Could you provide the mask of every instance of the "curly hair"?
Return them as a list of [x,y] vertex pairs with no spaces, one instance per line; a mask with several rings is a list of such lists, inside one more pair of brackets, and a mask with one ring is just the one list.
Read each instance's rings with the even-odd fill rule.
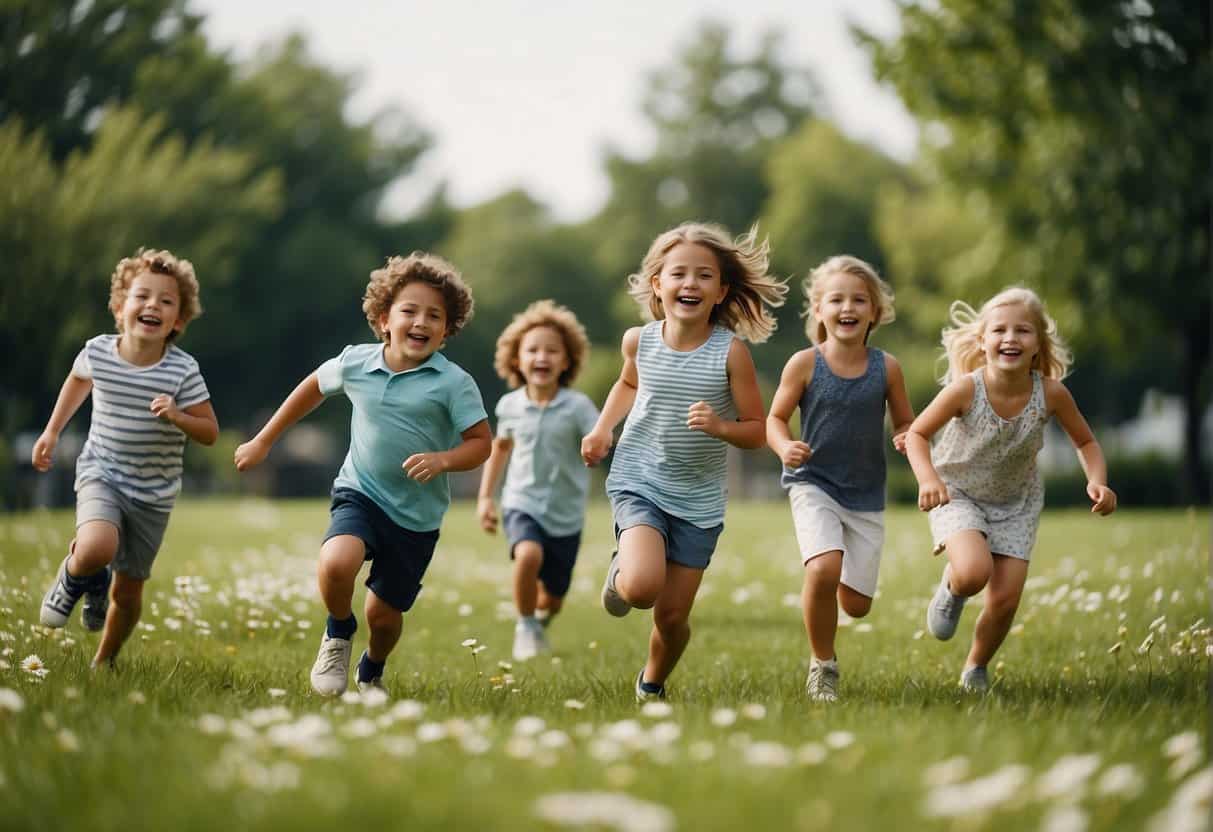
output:
[[665,318],[660,299],[653,289],[653,280],[659,276],[670,251],[681,242],[703,245],[715,253],[720,269],[721,282],[728,289],[725,299],[712,309],[711,322],[725,327],[750,343],[760,343],[768,339],[778,324],[770,309],[783,305],[787,284],[768,274],[769,245],[766,239],[758,240],[757,226],[734,240],[722,226],[691,221],[658,235],[642,261],[641,270],[628,276],[628,292],[647,315],[655,320]]
[[200,288],[191,261],[177,258],[170,251],[149,249],[140,247],[133,256],[124,258],[119,261],[111,277],[109,308],[114,317],[118,333],[122,333],[124,328],[121,316],[121,311],[129,293],[130,287],[136,278],[143,273],[171,275],[176,281],[179,295],[178,319],[181,324],[180,328],[171,330],[167,337],[170,341],[183,331],[188,323],[203,314],[199,296]]
[[438,290],[442,295],[447,317],[445,337],[452,337],[458,334],[472,317],[474,305],[472,291],[454,266],[439,256],[415,250],[408,257],[390,256],[383,267],[372,271],[364,295],[362,307],[369,326],[379,340],[388,342],[390,335],[380,326],[380,319],[387,314],[400,290],[410,283],[421,282]]
[[526,383],[518,368],[518,353],[523,337],[531,330],[538,327],[550,327],[560,334],[568,359],[568,366],[558,378],[559,386],[567,386],[574,381],[584,364],[589,352],[589,341],[584,327],[571,310],[548,299],[532,302],[523,312],[517,314],[497,339],[494,364],[497,374],[514,389]]
[[1071,351],[1059,334],[1055,320],[1049,315],[1041,298],[1032,290],[1018,286],[1005,289],[985,302],[977,312],[969,304],[958,300],[952,303],[949,310],[949,318],[952,325],[942,330],[943,359],[947,361],[947,369],[938,381],[944,385],[984,365],[985,359],[982,342],[988,316],[995,308],[1011,305],[1022,305],[1033,317],[1040,343],[1039,353],[1033,358],[1033,368],[1039,370],[1045,377],[1059,380],[1065,377],[1072,362]]
[[810,272],[802,286],[807,301],[802,316],[806,318],[805,333],[814,344],[822,344],[827,338],[825,324],[816,316],[816,310],[824,295],[824,283],[827,278],[838,273],[844,273],[860,278],[865,282],[874,310],[873,320],[865,334],[864,342],[879,326],[895,321],[894,296],[892,288],[870,264],[856,257],[848,255],[837,255],[829,258]]

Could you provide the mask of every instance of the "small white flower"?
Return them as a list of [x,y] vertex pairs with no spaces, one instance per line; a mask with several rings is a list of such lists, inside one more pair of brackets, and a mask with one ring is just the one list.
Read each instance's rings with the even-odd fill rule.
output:
[[748,703],[740,709],[741,715],[748,719],[756,721],[764,719],[766,715],[766,707],[760,703]]
[[1131,764],[1120,764],[1111,767],[1104,772],[1097,784],[1097,792],[1103,796],[1121,796],[1127,799],[1132,799],[1142,792],[1144,785],[1142,777]]
[[822,744],[814,742],[810,742],[801,746],[797,751],[797,761],[803,765],[816,765],[824,762],[828,755],[828,751]]
[[743,754],[746,765],[758,767],[785,767],[792,762],[792,754],[786,747],[776,742],[754,742],[745,747]]
[[127,698],[130,703],[136,705],[142,705],[146,703],[146,696],[141,691],[133,690],[128,694]]
[[736,722],[737,714],[733,709],[727,708],[718,708],[713,711],[710,718],[713,725],[720,727],[727,727],[732,725]]
[[646,717],[658,719],[668,717],[673,713],[673,709],[668,703],[657,701],[645,703],[641,709],[641,714]]
[[0,688],[0,714],[5,712],[12,713],[16,713],[22,711],[25,704],[21,695],[15,690],[7,688]]
[[200,716],[197,721],[198,730],[205,734],[211,735],[223,733],[227,727],[226,721],[223,717],[213,714],[208,713]]
[[75,734],[68,729],[62,728],[56,736],[56,742],[60,750],[70,753],[78,752],[80,747],[79,742]]
[[852,733],[845,731],[833,731],[826,735],[825,740],[826,745],[834,749],[841,749],[850,746],[856,740]]
[[21,669],[39,679],[43,678],[49,673],[48,669],[37,655],[31,654],[21,661]]
[[523,716],[518,719],[514,726],[514,733],[521,736],[533,736],[542,732],[546,726],[545,720],[536,716]]
[[278,698],[286,695],[286,690],[278,688],[267,688],[267,694],[272,698]]
[[461,641],[461,646],[468,648],[474,648],[478,643],[478,638],[469,638]]
[[1200,750],[1200,737],[1196,731],[1187,731],[1170,737],[1164,744],[1163,749],[1165,755],[1172,758],[1178,757]]
[[575,699],[567,699],[563,704],[566,709],[577,710],[581,710],[586,707],[585,703]]

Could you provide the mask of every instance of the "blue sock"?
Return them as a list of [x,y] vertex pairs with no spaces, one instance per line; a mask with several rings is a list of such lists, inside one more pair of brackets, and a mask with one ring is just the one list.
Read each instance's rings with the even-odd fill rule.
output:
[[348,619],[342,620],[337,620],[331,615],[328,616],[326,629],[328,637],[350,640],[357,629],[357,621],[355,616],[351,613]]
[[360,682],[368,682],[383,675],[385,662],[376,662],[370,659],[368,651],[364,651],[360,659],[357,669],[357,680]]

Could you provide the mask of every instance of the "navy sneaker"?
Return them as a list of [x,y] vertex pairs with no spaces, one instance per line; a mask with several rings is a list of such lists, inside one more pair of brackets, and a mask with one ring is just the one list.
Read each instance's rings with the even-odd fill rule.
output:
[[96,583],[93,588],[85,592],[82,608],[82,620],[86,629],[93,632],[98,632],[104,628],[109,604],[109,591],[112,580],[112,573],[111,568],[108,564],[98,575],[93,576]]
[[69,588],[66,567],[70,554],[63,560],[54,582],[43,598],[40,613],[40,621],[43,626],[54,628],[61,628],[65,626],[70,618],[76,604],[82,596],[83,592],[74,592]]

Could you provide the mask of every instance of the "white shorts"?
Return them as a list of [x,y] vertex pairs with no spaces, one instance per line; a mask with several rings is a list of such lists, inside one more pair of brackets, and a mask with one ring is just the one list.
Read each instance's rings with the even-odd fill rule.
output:
[[796,535],[803,563],[828,552],[837,550],[843,552],[841,583],[870,599],[876,593],[882,546],[884,538],[883,511],[855,511],[845,508],[817,486],[806,484],[794,484],[788,489]]

